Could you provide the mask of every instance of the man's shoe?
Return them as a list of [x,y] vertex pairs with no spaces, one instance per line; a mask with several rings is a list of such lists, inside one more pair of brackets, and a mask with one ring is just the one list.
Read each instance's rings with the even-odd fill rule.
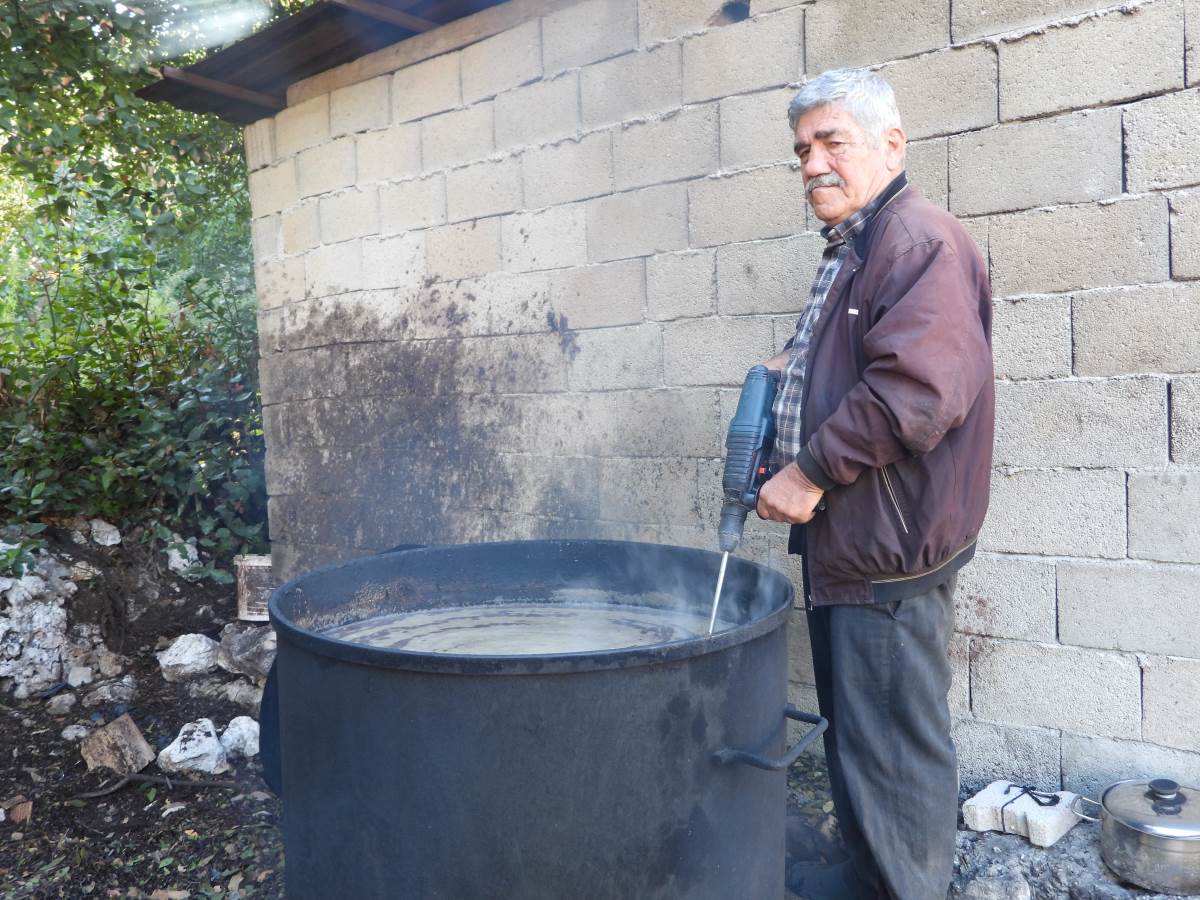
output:
[[857,877],[850,861],[844,861],[833,865],[801,862],[793,864],[787,872],[786,882],[788,889],[806,900],[866,900],[875,896]]

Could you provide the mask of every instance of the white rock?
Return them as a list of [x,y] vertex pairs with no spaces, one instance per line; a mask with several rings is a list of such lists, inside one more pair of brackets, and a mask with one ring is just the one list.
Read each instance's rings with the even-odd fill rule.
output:
[[90,692],[83,700],[83,705],[88,708],[103,704],[110,703],[116,704],[132,702],[136,693],[137,683],[134,674],[128,674],[119,680],[101,685]]
[[1080,821],[1070,809],[1077,795],[1067,791],[1053,792],[1058,799],[1054,806],[1041,806],[1032,796],[1020,793],[1021,787],[1004,780],[993,782],[963,804],[964,823],[974,831],[997,831],[1025,836],[1037,847],[1050,847]]
[[180,636],[167,649],[156,654],[166,681],[176,682],[211,671],[216,667],[219,644],[205,635],[192,633]]
[[174,543],[166,548],[167,563],[169,570],[178,576],[192,582],[198,581],[200,576],[190,572],[191,568],[199,564],[199,557],[194,541],[183,541],[180,535],[173,533],[172,538]]
[[27,574],[19,578],[3,580],[8,584],[3,593],[4,602],[0,602],[0,679],[11,680],[15,699],[25,699],[54,686],[62,680],[62,652],[68,626],[68,619],[64,604],[65,595],[56,592],[51,582],[37,574]]
[[215,727],[211,719],[203,718],[184,725],[176,739],[159,753],[157,760],[159,768],[167,772],[196,771],[211,774],[218,774],[229,770],[225,749],[217,736]]
[[123,657],[101,646],[93,654],[94,661],[102,677],[109,678],[120,675],[124,669],[126,661]]
[[223,689],[223,693],[226,699],[235,704],[257,712],[260,706],[264,688],[263,686],[254,684],[243,679],[238,679],[225,685]]
[[71,687],[76,688],[82,685],[91,683],[94,678],[92,669],[87,666],[73,666],[68,672],[66,680]]
[[67,715],[77,703],[77,699],[75,695],[71,693],[60,693],[51,698],[46,704],[47,712],[52,715],[57,716]]
[[60,736],[65,740],[74,742],[81,740],[90,733],[90,729],[82,725],[74,724],[63,729]]
[[70,578],[74,581],[87,581],[96,578],[102,574],[100,569],[86,561],[81,560],[73,563],[70,569]]
[[101,546],[114,546],[121,543],[122,537],[118,529],[110,523],[100,519],[92,519],[90,523],[92,541]]
[[225,749],[227,756],[232,757],[240,756],[251,757],[257,755],[259,751],[259,723],[249,716],[237,716],[229,722],[227,727],[220,737],[220,742]]

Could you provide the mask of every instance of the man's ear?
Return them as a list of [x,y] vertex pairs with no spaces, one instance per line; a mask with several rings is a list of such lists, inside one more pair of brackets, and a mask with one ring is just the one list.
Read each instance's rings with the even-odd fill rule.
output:
[[900,127],[891,127],[886,133],[884,137],[885,163],[889,171],[898,173],[904,166],[906,143],[906,135]]

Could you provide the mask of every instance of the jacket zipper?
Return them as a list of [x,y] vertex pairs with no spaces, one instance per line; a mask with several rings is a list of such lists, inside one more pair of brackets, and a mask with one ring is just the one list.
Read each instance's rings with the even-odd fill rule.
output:
[[974,543],[978,539],[973,539],[955,551],[943,562],[939,565],[923,571],[909,575],[889,578],[874,579],[870,580],[872,584],[883,584],[901,582],[923,578],[935,573],[951,563],[964,551]]
[[885,486],[902,528],[905,534],[909,534],[909,529],[907,525],[892,484],[886,465],[880,469],[882,474]]

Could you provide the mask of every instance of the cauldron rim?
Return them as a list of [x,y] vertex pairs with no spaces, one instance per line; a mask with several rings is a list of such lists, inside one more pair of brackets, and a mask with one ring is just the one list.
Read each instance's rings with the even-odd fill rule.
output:
[[761,589],[776,588],[781,598],[766,614],[714,634],[679,641],[606,650],[538,655],[466,655],[385,648],[341,640],[302,625],[282,609],[293,593],[312,581],[347,574],[391,558],[419,559],[437,554],[547,550],[565,553],[589,549],[614,551],[667,553],[711,569],[714,584],[721,554],[696,548],[646,542],[595,540],[525,540],[442,545],[368,556],[324,566],[302,574],[275,588],[268,601],[269,616],[281,639],[317,656],[375,667],[433,673],[482,675],[559,674],[658,665],[716,652],[759,638],[784,625],[795,598],[791,582],[784,574],[748,560],[730,557],[727,583],[734,584],[753,575]]

